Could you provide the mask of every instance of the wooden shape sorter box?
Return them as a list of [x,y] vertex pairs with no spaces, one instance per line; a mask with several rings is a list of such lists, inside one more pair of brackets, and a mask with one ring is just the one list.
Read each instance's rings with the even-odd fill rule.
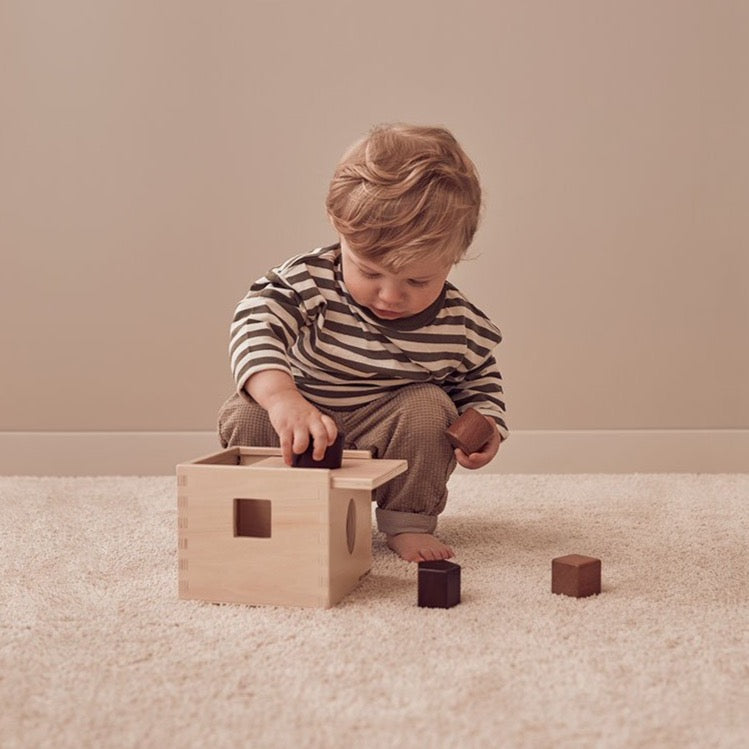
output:
[[284,464],[279,448],[236,447],[177,466],[178,502],[178,558],[179,598],[213,602],[331,608],[350,592],[372,566],[371,527],[371,491],[408,469],[406,461],[373,459],[367,451],[344,450],[341,468],[332,469],[288,467]]

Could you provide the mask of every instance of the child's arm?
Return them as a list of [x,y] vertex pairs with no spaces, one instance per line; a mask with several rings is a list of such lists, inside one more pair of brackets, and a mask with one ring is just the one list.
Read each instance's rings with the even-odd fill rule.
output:
[[461,413],[469,407],[473,407],[485,416],[490,417],[498,429],[502,441],[508,437],[508,431],[505,420],[505,408],[502,381],[494,356],[491,355],[472,368],[458,369],[445,383],[445,389]]
[[314,444],[313,459],[322,460],[326,447],[332,444],[337,435],[336,425],[330,417],[322,413],[299,393],[290,375],[283,370],[272,369],[260,371],[251,376],[245,384],[245,389],[252,398],[267,411],[272,425],[279,437],[284,461],[291,466],[293,452],[299,454],[306,450],[311,436]]
[[306,264],[307,256],[296,256],[255,282],[244,299],[238,305],[230,328],[231,338],[230,349],[231,363],[238,390],[247,392],[268,413],[272,426],[279,436],[285,462],[290,465],[293,453],[303,453],[312,437],[314,447],[313,458],[322,459],[326,447],[334,441],[337,434],[336,424],[302,396],[295,386],[287,353],[296,341],[301,328],[311,324],[324,301]]
[[461,466],[471,469],[477,469],[489,463],[496,455],[502,442],[507,438],[508,432],[505,420],[505,411],[502,382],[502,378],[493,355],[488,355],[483,361],[479,360],[472,368],[467,368],[462,372],[458,371],[448,384],[447,391],[461,413],[468,407],[472,407],[479,411],[492,425],[492,437],[480,450],[469,455],[459,448],[455,448],[456,459]]

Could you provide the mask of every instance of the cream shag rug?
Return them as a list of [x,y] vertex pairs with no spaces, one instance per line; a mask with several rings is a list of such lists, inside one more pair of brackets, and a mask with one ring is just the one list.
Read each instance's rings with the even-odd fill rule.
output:
[[[746,747],[749,743],[749,684],[747,618],[749,475],[509,475],[462,474],[453,476],[448,508],[440,523],[440,535],[454,545],[462,572],[462,604],[447,611],[416,606],[416,566],[397,560],[376,534],[373,571],[340,605],[327,611],[205,604],[177,600],[176,483],[173,477],[0,478],[0,745],[4,747],[480,747]],[[550,559],[572,552],[603,559],[602,595],[580,600],[550,594]]]

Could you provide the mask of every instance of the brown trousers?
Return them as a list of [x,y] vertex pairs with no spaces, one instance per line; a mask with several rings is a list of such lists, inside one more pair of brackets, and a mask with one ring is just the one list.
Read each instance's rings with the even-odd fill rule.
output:
[[[457,410],[449,397],[440,387],[430,384],[415,384],[405,386],[370,403],[348,411],[320,410],[330,416],[344,434],[346,448],[370,450],[376,458],[406,459],[409,470],[374,491],[378,529],[387,534],[407,532],[433,532],[447,501],[447,482],[456,464],[452,447],[443,433],[457,415]],[[279,441],[265,410],[247,396],[233,394],[221,407],[218,418],[219,439],[224,447],[243,446],[279,446]]]

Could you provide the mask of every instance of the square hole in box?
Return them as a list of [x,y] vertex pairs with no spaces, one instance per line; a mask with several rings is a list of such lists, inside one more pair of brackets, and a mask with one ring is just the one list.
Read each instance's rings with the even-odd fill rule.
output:
[[244,498],[235,498],[234,503],[234,536],[239,537],[248,537],[271,538],[271,500]]

